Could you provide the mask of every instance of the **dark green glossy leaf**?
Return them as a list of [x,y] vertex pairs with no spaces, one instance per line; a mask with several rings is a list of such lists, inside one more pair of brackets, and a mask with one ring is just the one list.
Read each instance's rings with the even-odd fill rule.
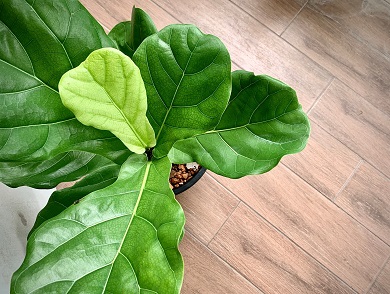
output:
[[192,25],[171,25],[144,40],[133,56],[133,60],[140,69],[148,95],[148,117],[156,134],[157,144],[153,154],[158,158],[166,155],[175,141],[193,136],[215,128],[229,100],[231,88],[231,62],[227,50],[223,44],[217,37],[210,35],[205,35]]
[[85,175],[108,165],[112,165],[121,166],[114,163],[110,160],[104,157],[94,154],[83,152],[74,151],[57,155],[51,159],[41,162],[0,162],[0,181],[11,187],[27,186],[44,189],[52,188],[62,182],[74,181]]
[[115,41],[119,50],[131,58],[133,55],[135,51],[130,45],[132,37],[132,25],[131,21],[123,21],[125,22],[121,22],[114,26],[114,28],[110,31],[108,35],[111,39]]
[[130,45],[135,51],[146,38],[158,32],[158,31],[154,23],[148,14],[139,8],[133,7],[131,20],[133,25],[132,28],[132,37],[130,40]]
[[27,255],[22,265],[12,278],[11,293],[80,293],[86,290],[91,293],[179,293],[183,277],[183,261],[178,249],[179,239],[183,230],[184,222],[183,212],[168,184],[168,178],[171,165],[166,157],[156,161],[147,161],[146,156],[133,154],[122,167],[117,181],[112,185],[88,195],[53,218],[45,222],[30,236],[27,246]]
[[238,178],[246,175],[264,173],[275,167],[284,155],[299,152],[305,147],[310,131],[309,121],[298,102],[295,91],[281,82],[267,76],[256,76],[251,73],[243,71],[235,71],[233,75],[233,86],[231,99],[216,129],[207,133],[176,142],[169,154],[170,161],[177,163],[182,163],[195,161],[216,173],[232,178]]
[[77,182],[71,187],[56,191],[52,194],[47,204],[39,213],[34,225],[29,234],[29,236],[45,221],[56,216],[73,204],[92,192],[102,189],[114,183],[118,176],[120,166],[112,163],[111,164],[103,165]]
[[98,48],[115,46],[97,22],[77,0],[60,1],[42,0],[38,1],[28,0],[0,0],[0,34],[1,38],[0,55],[0,161],[41,161],[62,153],[74,150],[87,151],[103,155],[112,159],[112,152],[122,150],[126,147],[109,132],[100,131],[90,127],[85,127],[74,118],[73,114],[62,105],[58,92],[58,82],[63,74],[79,64],[93,51]]
[[132,57],[134,53],[141,43],[149,36],[158,32],[152,20],[146,12],[139,8],[133,7],[132,16],[131,21],[122,22],[118,24],[110,31],[109,36],[116,42],[119,49],[124,53],[130,57]]

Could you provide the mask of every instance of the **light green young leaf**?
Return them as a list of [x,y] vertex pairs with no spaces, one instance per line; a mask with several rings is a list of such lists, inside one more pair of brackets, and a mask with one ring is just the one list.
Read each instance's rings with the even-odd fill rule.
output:
[[109,130],[116,136],[132,151],[139,154],[143,153],[148,148],[156,146],[154,132],[146,116],[147,100],[145,88],[139,70],[132,60],[118,50],[111,48],[104,48],[92,52],[85,61],[76,68],[66,73],[61,79],[59,85],[60,94],[63,104],[73,112],[78,120],[84,124],[102,130]]
[[243,71],[237,71],[233,73],[233,86],[231,98],[228,106],[215,130],[204,134],[176,142],[168,155],[171,161],[175,163],[183,163],[195,161],[216,173],[231,178],[238,178],[246,175],[264,173],[275,167],[284,155],[299,152],[306,146],[310,131],[309,121],[298,102],[295,91],[283,83],[268,76],[256,76],[251,73]]
[[95,19],[89,13],[77,0],[58,1],[46,0],[37,1],[15,0],[0,0],[0,7],[0,126],[0,161],[14,162],[41,161],[50,159],[59,154],[77,150],[90,152],[102,155],[112,159],[112,152],[127,149],[121,142],[110,133],[87,127],[78,122],[72,113],[62,105],[58,90],[58,83],[62,75],[69,70],[78,65],[94,50],[104,47],[116,47]]
[[169,186],[168,179],[171,165],[167,157],[157,161],[147,161],[146,156],[133,154],[122,167],[117,181],[112,185],[88,195],[53,218],[45,222],[30,236],[27,246],[27,255],[22,265],[12,278],[11,293],[80,293],[86,290],[90,293],[179,293],[183,278],[183,261],[178,248],[179,239],[183,230],[184,222],[184,214]]
[[148,117],[156,133],[157,146],[152,153],[158,158],[165,156],[171,148],[174,142],[215,128],[229,100],[231,88],[231,63],[229,53],[221,41],[215,36],[203,34],[199,29],[192,25],[171,25],[144,40],[135,53],[133,59],[140,69],[146,88],[148,96]]

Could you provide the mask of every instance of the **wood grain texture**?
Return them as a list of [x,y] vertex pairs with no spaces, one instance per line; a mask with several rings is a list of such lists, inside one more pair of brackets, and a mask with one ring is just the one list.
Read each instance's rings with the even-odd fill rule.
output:
[[390,294],[390,262],[388,262],[386,266],[378,277],[377,279],[369,291],[368,294]]
[[390,246],[390,203],[389,199],[390,187],[390,180],[376,170],[370,165],[364,162],[345,189],[337,198],[336,204],[337,204],[366,227],[388,244]]
[[360,161],[360,157],[325,131],[315,123],[311,121],[311,134],[307,145],[303,152],[297,154],[285,156],[282,160],[283,163],[311,185],[330,199],[333,199],[340,190],[351,175]]
[[236,211],[232,215],[213,241],[210,244],[210,248],[234,267],[260,289],[266,293],[354,293],[351,289],[344,284],[312,258],[305,253],[254,213],[250,209],[244,205],[240,204]]
[[273,1],[265,0],[233,0],[236,5],[243,9],[249,14],[261,22],[273,31],[279,35],[284,31],[296,15],[307,1],[305,0],[271,0]]
[[263,293],[250,283],[238,273],[230,266],[223,261],[198,241],[191,234],[185,234],[184,238],[180,246],[185,262],[185,276],[181,294],[193,294],[197,293],[201,294],[208,293],[234,294],[239,293],[258,294]]
[[192,188],[178,195],[177,199],[182,206],[184,210],[186,218],[186,230],[192,233],[197,239],[201,240],[204,244],[208,244],[238,204],[239,200],[224,188],[206,173]]
[[380,270],[383,263],[390,254],[390,247],[384,243],[313,188],[284,166],[278,166],[271,172],[262,175],[246,177],[238,180],[227,179],[219,176],[215,176],[217,180],[286,235],[307,252],[358,292],[365,291]]
[[335,80],[309,114],[310,118],[333,136],[351,149],[363,158],[375,166],[388,176],[390,176],[390,158],[389,154],[390,146],[390,117],[375,107],[338,80]]
[[304,55],[240,9],[235,5],[226,0],[217,0],[213,1],[203,0],[196,1],[188,0],[177,1],[165,0],[155,1],[182,22],[195,24],[204,32],[216,35],[223,41],[231,54],[232,60],[245,70],[252,71],[258,74],[267,74],[284,81],[295,89],[305,110],[309,108],[331,79],[331,75],[325,70],[309,59]]
[[133,6],[139,7],[146,11],[151,17],[155,23],[157,28],[161,29],[169,24],[178,23],[178,21],[150,0],[114,0],[110,1],[98,0],[90,1],[92,0],[79,0],[93,15],[99,22],[109,29],[111,29],[118,23],[124,21],[130,20]]
[[334,75],[353,89],[373,104],[390,114],[390,101],[389,97],[390,89],[390,60],[376,50],[351,35],[346,31],[340,30],[336,22],[331,19],[326,17],[309,6],[305,7],[289,27],[281,36],[308,56],[326,68]]
[[351,0],[347,1],[331,0],[324,1],[322,0],[309,0],[309,4],[327,17],[333,19],[337,24],[339,29],[347,31],[356,38],[390,58],[390,3],[384,0]]

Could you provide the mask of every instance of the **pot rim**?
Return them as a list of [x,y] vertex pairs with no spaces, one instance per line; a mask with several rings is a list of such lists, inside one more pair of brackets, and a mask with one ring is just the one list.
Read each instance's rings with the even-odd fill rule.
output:
[[185,191],[190,188],[203,176],[207,169],[205,167],[201,166],[201,167],[194,177],[193,177],[188,181],[181,186],[177,188],[172,189],[175,195],[177,195]]

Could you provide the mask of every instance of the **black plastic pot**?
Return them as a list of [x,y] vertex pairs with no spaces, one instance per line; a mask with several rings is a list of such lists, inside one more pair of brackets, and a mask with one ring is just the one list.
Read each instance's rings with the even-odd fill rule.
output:
[[206,171],[207,169],[203,167],[201,167],[195,176],[181,186],[173,189],[174,194],[177,195],[185,191],[194,185],[203,175]]

